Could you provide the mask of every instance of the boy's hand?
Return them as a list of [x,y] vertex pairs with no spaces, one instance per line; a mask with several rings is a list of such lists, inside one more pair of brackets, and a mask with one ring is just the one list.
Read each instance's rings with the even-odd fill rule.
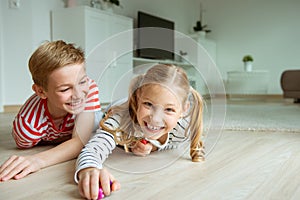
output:
[[[88,168],[81,170],[78,174],[79,182],[78,180],[78,185],[79,193],[80,193],[82,197],[84,197],[88,199],[98,199],[98,193],[100,185],[105,195],[106,196],[110,195],[111,190],[112,191],[116,191],[120,189],[120,183],[116,180],[114,178],[106,169]],[[110,185],[110,180],[112,183],[111,187]]]
[[33,156],[28,156],[26,157],[13,155],[1,165],[0,170],[0,181],[6,181],[12,178],[16,179],[20,179],[24,177],[33,172],[35,172],[39,170],[43,167],[43,161],[37,157]]
[[131,149],[132,152],[136,155],[141,156],[145,156],[150,154],[153,149],[153,145],[145,140],[143,139],[141,140],[136,142],[134,146]]

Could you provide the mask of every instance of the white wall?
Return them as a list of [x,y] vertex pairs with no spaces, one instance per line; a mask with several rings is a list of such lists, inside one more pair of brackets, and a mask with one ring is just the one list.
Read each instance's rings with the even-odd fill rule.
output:
[[300,17],[300,0],[256,0],[203,0],[203,4],[206,10],[205,19],[213,31],[208,36],[213,38],[217,44],[217,64],[224,78],[226,79],[226,72],[232,70],[243,70],[243,64],[241,60],[245,54],[252,54],[254,58],[254,70],[268,70],[270,74],[269,94],[281,94],[282,92],[280,85],[280,77],[282,72],[287,69],[300,69],[300,25],[299,21]]
[[[2,16],[0,13],[0,112],[3,112],[3,98],[4,100],[2,93],[3,95],[3,85],[4,81],[3,74],[3,57],[2,52],[3,54],[2,47],[3,42],[2,37],[3,30],[2,25]],[[2,4],[0,4],[0,12],[2,9]]]
[[3,97],[4,99],[3,104],[17,104],[26,97],[30,94],[30,85],[31,85],[27,67],[27,58],[31,51],[32,47],[31,40],[32,42],[32,33],[31,29],[32,25],[31,20],[31,1],[28,1],[26,4],[21,1],[21,5],[20,9],[8,9],[8,1],[2,1],[3,25],[3,45],[2,43],[3,51],[3,74],[2,76],[4,80],[3,83]]
[[[300,28],[298,20],[300,19],[300,0],[242,0],[152,0],[120,0],[123,7],[114,9],[116,13],[135,18],[138,10],[147,12],[175,21],[176,30],[188,34],[198,19],[199,13],[199,2],[201,1],[206,12],[204,14],[204,23],[207,23],[212,32],[207,35],[207,37],[216,41],[217,45],[217,64],[224,79],[226,79],[226,72],[232,70],[243,70],[243,64],[241,60],[244,54],[252,54],[254,58],[254,69],[262,69],[269,70],[271,75],[269,90],[269,94],[282,94],[279,82],[282,71],[289,68],[297,68],[300,64],[300,51],[298,46],[300,42]],[[0,8],[0,27],[2,23],[2,39],[0,45],[0,105],[9,105],[22,104],[32,94],[31,87],[32,83],[27,64],[29,57],[39,44],[44,40],[50,40],[51,31],[50,22],[50,10],[64,6],[64,0],[20,0],[20,9],[8,9],[8,0],[2,0]],[[83,2],[88,4],[89,0],[76,0],[80,3]]]
[[[0,89],[0,102],[4,105],[18,105],[23,104],[26,99],[32,94],[31,86],[32,82],[27,63],[29,58],[32,53],[39,45],[42,41],[51,39],[50,14],[50,10],[63,7],[66,1],[64,0],[20,0],[20,9],[10,9],[8,6],[8,0],[1,0],[1,10],[0,15],[3,21],[3,43],[0,44],[3,51],[3,56],[0,63],[0,68],[3,72],[0,76],[1,80],[0,85],[3,90]],[[176,27],[179,31],[188,32],[193,23],[191,19],[196,16],[197,10],[194,5],[199,0],[154,0],[150,1],[146,0],[121,0],[122,8],[116,8],[114,12],[135,18],[138,10],[142,10],[168,19],[176,21]],[[89,4],[89,0],[76,0],[78,5]]]
[[34,0],[20,1],[20,7],[17,9],[10,9],[7,0],[5,1],[1,1],[1,16],[3,24],[3,30],[1,48],[3,50],[1,62],[2,66],[2,71],[3,73],[1,77],[2,83],[2,91],[1,96],[3,100],[3,105],[21,105],[32,93],[31,87],[32,83],[27,63],[29,58],[33,51],[42,41],[50,39],[50,9],[60,6],[61,7],[65,4],[60,0],[51,1],[43,0]]
[[137,11],[143,11],[167,19],[177,22],[175,24],[175,30],[188,34],[196,19],[198,15],[199,6],[199,0],[150,0],[152,1],[146,0],[121,0],[122,8],[115,9],[116,13],[122,14],[136,19],[137,15]]

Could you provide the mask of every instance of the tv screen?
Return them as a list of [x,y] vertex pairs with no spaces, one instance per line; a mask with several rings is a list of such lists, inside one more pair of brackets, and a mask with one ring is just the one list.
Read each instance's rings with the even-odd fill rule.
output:
[[163,59],[174,60],[174,22],[155,16],[148,14],[144,12],[138,11],[138,22],[137,26],[138,26],[137,53],[138,57],[154,59]]

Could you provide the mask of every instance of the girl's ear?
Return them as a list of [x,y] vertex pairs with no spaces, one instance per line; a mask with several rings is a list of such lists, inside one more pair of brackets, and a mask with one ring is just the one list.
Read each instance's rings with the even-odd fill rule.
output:
[[45,99],[47,98],[46,94],[43,88],[40,86],[36,84],[33,84],[32,87],[32,89],[40,98]]
[[184,117],[188,115],[190,108],[190,103],[188,100],[187,103],[186,102],[183,108],[182,117]]

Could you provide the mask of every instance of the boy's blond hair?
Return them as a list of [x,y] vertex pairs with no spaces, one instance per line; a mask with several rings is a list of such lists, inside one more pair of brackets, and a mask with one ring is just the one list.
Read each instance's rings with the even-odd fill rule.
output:
[[51,73],[55,70],[68,65],[75,64],[80,64],[86,61],[85,59],[83,50],[74,46],[74,44],[68,44],[61,40],[51,42],[47,41],[37,48],[30,58],[28,64],[33,80],[36,85],[40,86],[47,91],[48,82],[48,78]]

